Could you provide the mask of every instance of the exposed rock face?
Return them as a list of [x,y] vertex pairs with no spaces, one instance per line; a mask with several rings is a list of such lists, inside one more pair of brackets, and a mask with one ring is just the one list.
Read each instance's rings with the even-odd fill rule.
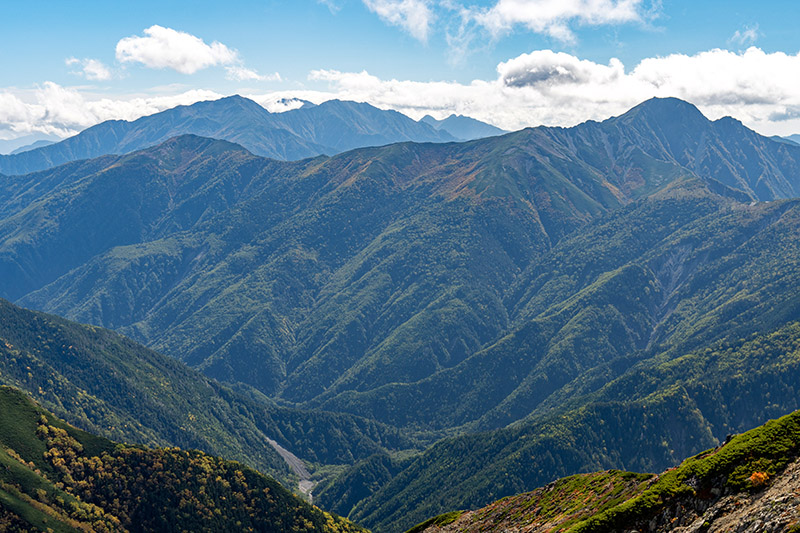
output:
[[793,463],[780,475],[771,482],[765,490],[754,494],[735,494],[722,497],[701,514],[688,510],[673,517],[676,523],[685,524],[677,527],[657,527],[651,531],[674,531],[684,533],[707,532],[765,533],[791,531],[800,525],[800,460]]

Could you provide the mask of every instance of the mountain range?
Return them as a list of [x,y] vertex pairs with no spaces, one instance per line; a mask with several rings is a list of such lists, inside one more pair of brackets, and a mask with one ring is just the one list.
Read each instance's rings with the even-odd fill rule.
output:
[[[356,417],[319,411],[310,412],[281,406],[245,387],[227,387],[206,378],[177,361],[152,351],[111,331],[73,323],[56,316],[28,311],[0,299],[0,384],[21,390],[64,419],[89,431],[115,440],[150,446],[176,446],[196,449],[244,462],[292,486],[297,483],[297,472],[290,470],[280,452],[282,448],[294,451],[312,464],[349,464],[377,453],[414,448],[417,444],[412,438],[379,424]],[[313,436],[306,433],[313,426]]]
[[[315,503],[379,531],[401,531],[441,512],[478,507],[571,474],[613,468],[656,472],[774,417],[799,408],[800,300],[793,288],[800,284],[800,147],[760,136],[731,117],[710,122],[693,105],[674,99],[651,99],[618,117],[568,128],[537,128],[460,143],[400,143],[295,161],[276,161],[230,141],[183,135],[125,155],[106,155],[0,180],[0,295],[17,304],[115,330],[203,372],[205,377],[175,362],[174,374],[193,387],[211,387],[220,409],[190,437],[208,452],[263,457],[257,467],[291,478],[272,453],[238,444],[252,436],[284,435],[280,443],[320,470]],[[130,438],[175,444],[177,435],[147,429],[148,418],[129,409],[113,414],[140,425]],[[244,419],[265,408],[273,417],[232,431],[227,406],[245,405]],[[106,331],[103,342],[126,346],[152,367],[170,360]],[[222,114],[215,129],[251,134],[235,114]],[[27,360],[42,359],[41,351],[37,335],[26,348]],[[24,388],[26,374],[14,363],[5,372]],[[128,387],[140,382],[139,362],[128,366]],[[219,427],[218,441],[205,439],[205,424]],[[25,389],[57,406],[59,394],[49,399],[37,386]],[[160,389],[150,385],[135,393],[158,399]],[[249,110],[248,100],[233,98],[223,104]],[[322,141],[330,131],[316,123],[312,137]],[[360,453],[346,453],[350,438],[363,443]],[[331,439],[318,441],[303,429],[313,427]],[[76,408],[74,402],[56,413],[65,417]],[[101,388],[90,392],[108,405]],[[64,382],[79,379],[59,369]]]
[[236,142],[256,155],[285,160],[294,160],[323,155],[331,155],[358,147],[383,145],[403,141],[430,142],[449,142],[457,139],[445,130],[415,121],[396,111],[382,110],[365,103],[333,100],[317,105],[307,105],[281,113],[271,113],[254,101],[238,96],[233,96],[214,101],[208,101],[174,108],[130,122],[119,120],[106,121],[60,142],[0,157],[0,174],[22,174],[51,168],[68,162],[112,154],[124,154],[159,144],[177,135],[192,134]]

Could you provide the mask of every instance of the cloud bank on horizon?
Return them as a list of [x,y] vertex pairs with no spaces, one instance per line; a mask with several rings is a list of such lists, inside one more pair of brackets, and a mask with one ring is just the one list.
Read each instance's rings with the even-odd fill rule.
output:
[[[729,114],[757,130],[772,134],[782,129],[788,134],[800,129],[800,54],[768,53],[754,46],[740,53],[717,49],[690,56],[679,54],[645,59],[629,71],[617,58],[601,65],[566,53],[541,50],[521,55],[497,65],[497,78],[464,84],[452,82],[422,82],[410,80],[381,79],[366,72],[311,71],[309,79],[328,83],[328,90],[286,90],[245,95],[264,105],[286,98],[297,97],[317,103],[334,98],[368,102],[380,108],[397,110],[417,119],[426,114],[443,117],[452,113],[467,115],[512,130],[538,125],[572,125],[590,119],[600,120],[618,114],[651,97],[675,96],[695,104],[712,120]],[[211,90],[193,90],[167,96],[156,96],[127,99],[88,99],[78,90],[47,82],[34,92],[34,102],[26,102],[11,92],[0,92],[0,127],[18,133],[40,132],[65,136],[105,120],[116,119],[131,120],[172,107],[226,96]]]
[[[334,98],[367,102],[381,108],[397,110],[417,119],[428,113],[440,119],[452,113],[467,115],[510,130],[539,125],[569,126],[590,119],[601,120],[622,112],[653,96],[681,98],[697,105],[712,120],[729,114],[765,135],[800,133],[800,54],[767,51],[754,45],[762,33],[757,24],[742,27],[730,36],[727,45],[750,48],[736,51],[716,48],[692,54],[677,53],[644,58],[630,66],[613,57],[606,64],[579,57],[574,53],[542,49],[522,53],[496,64],[495,76],[466,82],[383,78],[367,72],[319,68],[309,71],[306,80],[283,80],[279,74],[263,75],[246,66],[238,50],[218,41],[207,42],[191,33],[155,24],[138,34],[120,38],[113,52],[118,65],[109,67],[97,59],[68,57],[65,61],[73,73],[91,81],[101,82],[135,74],[135,69],[171,71],[185,79],[203,70],[220,69],[226,79],[238,82],[283,82],[287,89],[241,92],[270,109],[282,109],[276,102],[285,98],[301,98],[317,103]],[[429,40],[438,22],[447,15],[459,19],[462,42],[471,42],[464,34],[480,32],[493,41],[517,31],[534,32],[562,44],[576,41],[575,28],[637,24],[644,27],[657,16],[658,0],[491,0],[484,6],[469,5],[456,0],[359,0],[376,19],[424,43]],[[97,96],[93,90],[46,81],[31,90],[0,89],[0,140],[38,132],[65,137],[107,119],[131,120],[178,105],[227,96],[215,88],[170,88],[150,94]],[[315,0],[335,16],[342,8],[342,0]]]

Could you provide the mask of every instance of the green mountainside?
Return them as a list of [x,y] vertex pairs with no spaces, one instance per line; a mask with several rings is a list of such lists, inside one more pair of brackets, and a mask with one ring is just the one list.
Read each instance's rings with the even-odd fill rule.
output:
[[727,435],[744,431],[768,419],[800,408],[800,322],[794,321],[770,333],[721,342],[675,357],[663,355],[639,362],[616,360],[584,374],[552,400],[552,404],[523,421],[495,431],[457,437],[437,443],[353,508],[331,506],[337,501],[325,493],[341,493],[337,479],[318,495],[317,501],[379,531],[401,531],[431,515],[454,509],[474,509],[497,499],[540,486],[560,476],[611,468],[641,471],[659,471],[725,439]]
[[[316,503],[378,531],[401,531],[430,516],[453,509],[475,508],[571,474],[613,468],[656,472],[769,418],[799,408],[794,347],[800,300],[797,295],[800,249],[800,155],[800,148],[761,137],[730,118],[710,122],[692,105],[673,99],[653,99],[619,117],[569,128],[539,128],[458,144],[398,144],[294,162],[267,160],[226,142],[185,135],[140,152],[73,163],[35,174],[2,178],[0,185],[0,294],[23,305],[116,330],[230,385],[207,384],[237,405],[260,406],[272,418],[262,423],[255,406],[244,414],[262,434],[280,430],[280,443],[307,460],[327,465],[350,465],[314,491]],[[442,434],[448,437],[418,455],[410,451]],[[364,445],[348,456],[350,438]],[[316,439],[317,423],[332,440]],[[244,451],[213,450],[240,458]]]
[[410,529],[408,533],[439,532],[485,533],[523,530],[532,533],[551,531],[567,531],[575,533],[630,531],[668,531],[672,530],[699,531],[753,530],[796,531],[800,525],[800,475],[800,412],[796,412],[734,437],[722,445],[690,458],[657,476],[616,471],[579,475],[558,480],[535,491],[506,498],[474,512],[453,512],[430,519]]
[[24,390],[44,406],[68,421],[89,431],[119,441],[155,446],[174,446],[197,449],[244,462],[285,481],[294,476],[267,440],[272,439],[310,463],[339,465],[350,464],[376,453],[412,447],[412,439],[377,423],[351,416],[317,411],[313,412],[278,406],[264,396],[242,388],[235,390],[208,379],[175,360],[159,354],[108,330],[76,324],[54,316],[25,310],[0,299],[0,383]]
[[351,523],[313,507],[287,491],[278,483],[239,463],[227,461],[198,452],[169,448],[151,449],[121,445],[76,429],[43,410],[18,390],[0,386],[0,529],[15,531],[248,531],[299,531],[354,532],[363,530]]
[[[462,144],[395,145],[354,151],[332,158],[285,163],[263,160],[227,143],[184,136],[142,153],[69,165],[44,173],[8,178],[0,194],[3,218],[0,222],[0,294],[22,304],[85,322],[111,327],[225,381],[243,381],[270,395],[311,406],[347,404],[351,395],[393,383],[416,383],[455,365],[511,332],[524,317],[508,293],[556,244],[591,220],[660,191],[682,177],[700,176],[712,194],[739,200],[793,195],[791,172],[800,152],[745,131],[723,138],[731,127],[726,121],[709,122],[692,106],[676,101],[651,101],[618,118],[568,129],[540,128]],[[701,128],[702,144],[654,127],[666,112],[684,129]],[[748,165],[724,165],[718,154],[742,149],[747,141],[756,154]]]

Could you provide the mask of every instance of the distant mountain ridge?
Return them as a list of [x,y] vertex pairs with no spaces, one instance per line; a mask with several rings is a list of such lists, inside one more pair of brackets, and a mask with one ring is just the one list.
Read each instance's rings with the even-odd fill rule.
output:
[[35,149],[55,144],[56,141],[47,140],[43,139],[34,142],[28,145],[20,147],[12,151],[7,155],[14,155],[18,154]]
[[782,138],[796,144],[800,145],[800,134],[795,134],[787,136]]
[[45,141],[57,142],[61,140],[57,137],[40,133],[35,133],[33,134],[25,135],[9,140],[4,140],[0,139],[0,155],[5,155],[23,149],[27,148],[40,141]]
[[94,158],[108,154],[123,154],[156,145],[178,135],[191,134],[235,142],[257,155],[283,160],[296,160],[323,155],[333,155],[353,148],[382,145],[405,141],[428,142],[448,142],[457,140],[449,134],[413,120],[398,112],[381,110],[365,103],[331,100],[318,105],[303,105],[299,108],[281,113],[271,113],[255,102],[240,96],[230,96],[219,100],[200,102],[187,106],[180,106],[130,122],[118,120],[106,121],[60,142],[14,155],[0,156],[0,173],[19,175],[50,168],[72,161]]
[[438,130],[442,130],[447,132],[457,139],[462,140],[471,140],[504,134],[509,132],[497,127],[466,116],[453,114],[439,121],[428,114],[418,122],[427,123]]

